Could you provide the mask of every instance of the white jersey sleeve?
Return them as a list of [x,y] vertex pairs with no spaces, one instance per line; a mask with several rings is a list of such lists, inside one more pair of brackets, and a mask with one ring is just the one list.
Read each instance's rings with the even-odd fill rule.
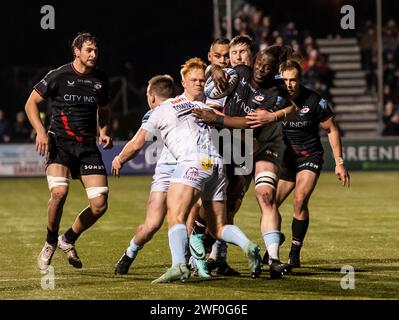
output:
[[178,97],[174,99],[170,99],[163,103],[155,109],[147,121],[142,127],[151,133],[156,134],[158,129],[164,143],[171,153],[178,161],[182,159],[191,160],[197,159],[199,154],[211,156],[216,156],[220,157],[215,147],[212,143],[211,132],[209,126],[200,122],[191,114],[193,109],[198,108],[208,108],[204,103],[196,101],[190,101],[183,97]]

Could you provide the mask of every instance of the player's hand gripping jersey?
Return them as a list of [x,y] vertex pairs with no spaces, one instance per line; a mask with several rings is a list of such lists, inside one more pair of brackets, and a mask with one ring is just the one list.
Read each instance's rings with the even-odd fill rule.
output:
[[210,128],[205,124],[198,121],[191,113],[194,108],[208,108],[204,103],[197,101],[189,101],[183,95],[175,98],[169,99],[154,109],[147,122],[142,125],[144,129],[155,135],[159,132],[165,145],[177,161],[198,160],[198,155],[206,155],[210,157],[221,157],[212,142]]

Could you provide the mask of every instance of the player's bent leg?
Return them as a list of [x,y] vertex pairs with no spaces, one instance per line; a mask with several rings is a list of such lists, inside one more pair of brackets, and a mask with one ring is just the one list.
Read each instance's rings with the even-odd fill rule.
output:
[[150,193],[147,203],[147,208],[145,222],[137,227],[136,233],[131,240],[129,246],[115,265],[114,273],[120,275],[127,274],[138,253],[148,241],[150,241],[155,233],[161,228],[166,214],[166,192],[158,191],[154,191]]
[[242,231],[235,225],[226,224],[226,209],[224,201],[203,201],[204,207],[207,214],[207,224],[210,231],[217,239],[222,240],[237,245],[243,250],[247,257],[251,276],[253,278],[259,277],[262,265],[259,250],[260,252],[259,246],[250,241]]
[[172,258],[172,265],[165,274],[152,282],[154,283],[158,283],[174,281],[179,279],[183,281],[190,276],[190,272],[186,265],[185,256],[185,250],[188,240],[187,229],[185,224],[189,213],[192,207],[199,197],[200,191],[192,186],[183,183],[171,182],[169,188],[167,198],[167,219],[169,228],[168,233],[169,245]]
[[48,216],[46,241],[38,257],[37,261],[40,272],[46,272],[51,262],[54,252],[56,251],[58,239],[58,232],[64,204],[68,193],[69,181],[68,177],[69,173],[69,169],[63,165],[54,163],[49,165],[46,170],[48,185],[51,195],[48,204],[47,216]]
[[261,209],[261,231],[267,250],[269,256],[270,272],[270,277],[273,279],[282,277],[287,268],[283,267],[284,272],[280,272],[281,270],[276,267],[282,265],[279,256],[279,250],[281,238],[279,214],[276,203],[276,192],[278,180],[278,176],[277,175],[278,169],[276,165],[268,161],[260,161],[256,163],[255,178],[255,191],[258,202]]
[[310,170],[301,170],[297,175],[295,192],[294,193],[294,216],[292,222],[292,241],[289,255],[288,262],[292,267],[301,267],[300,256],[301,249],[308,229],[309,221],[309,214],[308,203],[311,195],[317,183],[318,177],[317,173]]
[[73,224],[65,233],[58,238],[58,247],[63,250],[67,257],[69,262],[74,268],[82,268],[82,263],[77,253],[75,246],[76,241],[82,233],[93,225],[105,212],[107,208],[108,189],[106,176],[102,175],[86,175],[81,177],[81,181],[86,190],[89,201],[89,206],[87,207],[78,215]]
[[[295,186],[295,182],[286,180],[282,180],[281,177],[278,182],[277,190],[276,195],[276,205],[278,209],[280,206],[289,195],[291,193]],[[264,265],[270,265],[272,261],[269,261],[269,255],[267,250],[266,248],[262,261]],[[280,234],[280,247],[285,241],[285,236],[281,231]],[[278,223],[278,229],[281,230],[281,225],[282,221],[280,211],[278,211],[279,222]]]
[[148,199],[147,206],[146,217],[144,223],[137,228],[135,236],[135,243],[140,247],[144,246],[147,242],[151,240],[155,233],[161,228],[165,218],[167,209],[166,204],[167,192],[151,192]]

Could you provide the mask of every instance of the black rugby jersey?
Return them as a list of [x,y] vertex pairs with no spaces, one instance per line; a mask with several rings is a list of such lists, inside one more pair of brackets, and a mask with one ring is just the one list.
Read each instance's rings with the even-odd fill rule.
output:
[[104,72],[97,68],[93,69],[90,74],[82,74],[75,70],[71,62],[51,71],[38,83],[33,88],[45,99],[52,98],[52,111],[49,131],[53,132],[58,136],[70,140],[79,141],[94,140],[97,133],[97,110],[98,106],[106,106],[109,102],[109,86],[108,79]]
[[[275,80],[266,88],[260,87],[252,82],[253,69],[245,65],[239,65],[234,68],[237,72],[239,76],[239,81],[236,88],[227,101],[225,106],[224,113],[230,116],[244,116],[248,113],[253,111],[258,108],[264,108],[270,111],[275,111],[283,108],[286,103],[286,94],[283,88],[283,84],[281,80]],[[281,123],[279,122],[268,124],[260,128],[254,129],[254,137],[258,139],[259,142],[273,140],[275,136],[281,135]]]
[[322,144],[321,144],[319,132],[319,123],[325,121],[333,115],[333,113],[326,100],[325,100],[317,93],[301,85],[299,95],[294,101],[298,107],[298,110],[293,120],[282,122],[283,126],[284,138],[287,145],[287,152],[296,157],[308,157],[308,156],[318,152],[323,152]]

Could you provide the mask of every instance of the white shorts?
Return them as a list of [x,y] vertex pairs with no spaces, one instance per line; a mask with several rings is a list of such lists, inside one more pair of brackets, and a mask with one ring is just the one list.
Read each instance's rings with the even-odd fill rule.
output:
[[171,178],[175,170],[176,166],[176,164],[169,164],[163,163],[161,164],[156,166],[154,175],[153,176],[153,180],[151,186],[151,192],[167,192],[168,190]]
[[222,201],[226,199],[226,181],[223,162],[222,158],[217,157],[204,157],[199,160],[182,161],[178,162],[170,182],[179,183],[190,186],[200,191],[201,191],[201,198],[206,201]]

